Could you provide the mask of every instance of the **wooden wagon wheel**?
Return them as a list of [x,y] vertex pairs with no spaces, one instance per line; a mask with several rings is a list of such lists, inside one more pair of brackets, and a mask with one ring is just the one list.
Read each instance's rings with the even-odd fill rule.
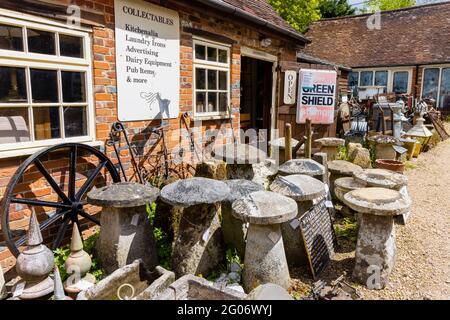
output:
[[[18,234],[10,226],[16,218],[12,215],[17,214],[10,208],[16,205],[25,205],[31,208],[46,208],[55,211],[47,215],[47,219],[39,224],[41,232],[47,229],[51,229],[52,225],[59,223],[52,249],[58,248],[63,240],[70,222],[78,224],[78,215],[94,223],[100,225],[99,221],[85,211],[86,202],[85,197],[89,190],[103,177],[102,183],[106,183],[108,173],[112,182],[120,182],[120,177],[112,162],[103,153],[92,147],[83,144],[73,143],[63,143],[42,150],[34,154],[21,164],[11,179],[5,191],[0,210],[2,217],[2,231],[9,250],[17,257],[20,253],[18,248],[26,243],[25,229]],[[24,188],[24,174],[31,173],[51,188],[52,195],[57,200],[48,200],[49,195],[41,196],[33,194],[33,188]],[[47,169],[45,165],[46,160],[59,161],[67,158],[67,165],[61,165],[61,170],[68,171],[67,184],[62,177],[62,172],[59,176],[59,183],[54,179],[58,172],[53,169]],[[78,157],[88,157],[88,160],[83,159],[83,163],[78,163]],[[63,156],[54,157],[56,152],[64,152]],[[76,182],[82,182],[80,188],[76,187]],[[80,181],[80,176],[85,178],[85,181]],[[86,169],[89,165],[94,167],[91,169]],[[92,165],[95,160],[99,164]],[[26,196],[32,193],[32,197]]]

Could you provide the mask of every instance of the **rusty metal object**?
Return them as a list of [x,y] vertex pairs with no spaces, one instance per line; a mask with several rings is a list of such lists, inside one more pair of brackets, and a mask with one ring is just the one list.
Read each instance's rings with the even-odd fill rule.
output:
[[340,277],[333,281],[332,280],[329,286],[325,281],[321,280],[315,282],[310,295],[309,299],[314,300],[362,300],[361,296],[357,289],[356,289],[344,280],[345,275],[341,275]]

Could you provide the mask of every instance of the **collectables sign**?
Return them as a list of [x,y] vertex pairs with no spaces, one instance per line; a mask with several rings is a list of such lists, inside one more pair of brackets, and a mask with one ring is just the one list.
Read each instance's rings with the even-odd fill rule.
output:
[[297,123],[301,124],[305,123],[308,118],[312,124],[330,124],[334,122],[334,114],[336,95],[337,85],[336,81],[337,75],[336,71],[324,70],[301,69],[299,72],[299,92],[297,104]]
[[116,65],[117,74],[118,114],[119,121],[136,121],[171,118],[177,118],[179,114],[180,70],[180,43],[179,16],[177,12],[140,0],[115,0]]

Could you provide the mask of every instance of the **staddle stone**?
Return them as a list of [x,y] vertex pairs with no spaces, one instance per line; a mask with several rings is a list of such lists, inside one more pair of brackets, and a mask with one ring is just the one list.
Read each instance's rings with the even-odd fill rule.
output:
[[269,283],[274,283],[279,285],[286,289],[290,287],[290,278],[281,231],[280,224],[294,218],[297,214],[297,205],[295,201],[291,199],[276,193],[265,191],[259,191],[250,194],[241,199],[235,201],[232,206],[233,210],[233,215],[237,218],[250,223],[249,224],[244,262],[243,279],[244,288],[248,292],[262,284]]
[[297,267],[308,263],[307,253],[301,233],[299,219],[309,210],[314,206],[313,200],[325,197],[326,195],[325,185],[321,181],[306,175],[291,175],[286,177],[280,176],[277,177],[270,187],[272,191],[295,200],[297,204],[298,212],[295,218],[283,223],[281,227],[284,243],[286,255],[289,266]]
[[353,177],[354,172],[362,172],[363,170],[361,167],[350,162],[342,160],[336,160],[328,162],[328,169],[330,173],[330,189],[332,196],[336,197],[334,190],[335,188],[334,184],[335,180],[344,177]]
[[263,300],[267,301],[280,300],[294,300],[292,296],[286,291],[286,289],[278,285],[270,283],[266,283],[268,284],[261,285],[256,288],[249,293],[246,300]]
[[164,187],[161,192],[161,200],[172,205],[184,208],[181,218],[173,254],[173,265],[175,273],[178,277],[188,274],[192,274],[196,275],[200,274],[205,275],[215,267],[221,260],[223,256],[223,249],[219,215],[221,204],[230,194],[231,190],[224,182],[200,177],[177,181]]
[[232,213],[232,203],[237,200],[251,193],[264,190],[264,188],[261,184],[246,180],[239,179],[235,180],[230,180],[224,181],[230,189],[231,191],[226,199],[222,202],[222,230],[224,241],[226,244],[230,245],[237,250],[238,254],[243,257],[245,252],[245,240],[247,232],[247,228],[246,223],[234,217]]
[[338,179],[334,181],[335,187],[335,194],[338,199],[343,202],[344,200],[344,195],[351,191],[367,187],[365,186],[367,185],[356,180],[352,177],[344,177]]
[[335,159],[338,153],[338,150],[340,146],[344,146],[345,144],[345,140],[343,139],[331,137],[325,137],[327,138],[323,138],[315,140],[315,142],[320,144],[321,148],[320,147],[320,152],[328,153],[327,154],[328,160],[330,161]]
[[95,205],[102,206],[100,237],[97,242],[97,252],[101,263],[108,274],[122,267],[131,263],[137,259],[142,259],[149,269],[153,269],[158,263],[155,240],[153,234],[153,228],[148,217],[147,209],[147,205],[155,201],[159,194],[159,189],[147,185],[143,185],[131,182],[124,182],[115,184],[91,191],[88,195],[88,203]]
[[354,178],[359,182],[367,184],[368,186],[375,187],[385,188],[399,190],[408,184],[408,179],[405,175],[391,171],[383,169],[368,169],[363,171],[354,173]]
[[313,160],[309,159],[294,159],[288,161],[279,167],[278,173],[284,176],[300,174],[303,175],[307,175],[319,179],[323,179],[323,174],[324,176],[326,170],[324,166]]

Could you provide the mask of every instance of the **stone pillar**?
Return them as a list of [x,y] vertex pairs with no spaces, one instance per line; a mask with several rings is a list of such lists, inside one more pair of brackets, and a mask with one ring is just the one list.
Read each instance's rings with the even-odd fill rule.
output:
[[124,182],[91,191],[88,195],[88,203],[103,207],[101,218],[101,227],[100,236],[97,242],[97,251],[101,264],[109,274],[121,267],[131,263],[137,259],[142,259],[149,269],[153,269],[158,263],[156,247],[152,226],[148,218],[147,205],[155,201],[159,194],[159,189],[149,186],[128,182]]
[[381,188],[366,188],[349,192],[344,197],[344,203],[359,213],[359,228],[357,244],[355,256],[355,266],[353,272],[353,278],[366,286],[370,289],[383,289],[388,283],[389,277],[394,265],[396,252],[395,241],[395,228],[393,216],[401,214],[410,210],[411,203],[410,199],[403,197],[398,191]]
[[313,156],[313,160],[320,164],[324,166],[324,173],[322,176],[322,177],[321,181],[326,184],[329,185],[329,180],[328,161],[327,155],[326,153],[318,152],[320,153],[315,153]]
[[237,218],[249,224],[244,262],[243,279],[243,284],[247,293],[260,285],[271,283],[277,284],[286,289],[290,287],[290,276],[284,248],[280,224],[293,219],[297,214],[297,205],[295,201],[291,199],[275,193],[266,191],[257,191],[233,203],[233,215]]
[[298,214],[294,219],[285,222],[281,225],[282,233],[285,245],[285,250],[287,259],[289,266],[297,267],[308,264],[308,259],[305,247],[301,233],[299,219],[309,210],[314,206],[313,200],[326,196],[324,185],[321,181],[306,175],[291,175],[286,177],[278,176],[275,181],[271,184],[270,188],[272,191],[292,199],[297,202]]
[[196,275],[200,274],[205,275],[210,271],[220,262],[223,257],[223,252],[222,237],[220,227],[219,212],[221,207],[221,203],[229,195],[231,191],[225,183],[220,181],[204,178],[189,178],[191,179],[180,180],[164,187],[161,192],[161,199],[165,202],[174,206],[184,208],[181,218],[173,254],[173,267],[177,278],[187,274],[192,274]]

